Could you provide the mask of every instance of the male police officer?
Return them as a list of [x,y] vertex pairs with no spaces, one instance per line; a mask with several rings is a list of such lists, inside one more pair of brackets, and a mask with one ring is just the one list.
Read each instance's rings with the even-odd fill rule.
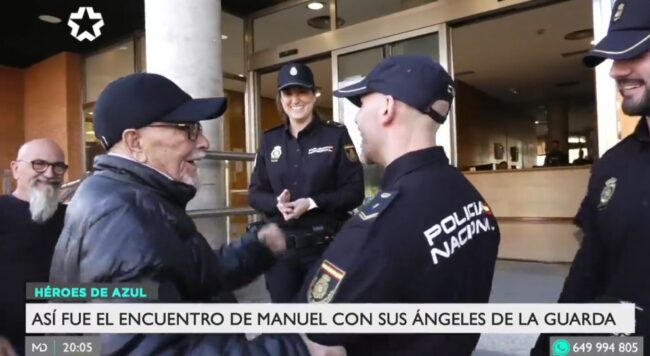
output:
[[[606,301],[627,301],[636,303],[638,309],[636,319],[636,333],[650,340],[650,309],[650,258],[650,189],[647,183],[650,179],[650,133],[648,120],[650,120],[650,2],[646,0],[619,0],[614,5],[608,33],[584,58],[584,63],[592,68],[607,59],[614,60],[609,76],[615,79],[623,99],[622,109],[629,116],[642,116],[634,132],[607,152],[593,168],[587,192],[576,218],[576,222],[584,232],[584,239],[574,261],[559,299],[560,303],[576,303]],[[549,353],[548,336],[541,336],[531,355],[544,355]]]
[[[485,303],[489,297],[500,236],[496,221],[485,201],[473,186],[449,163],[442,147],[435,146],[435,134],[448,113],[454,92],[453,81],[439,64],[424,56],[395,56],[382,61],[363,81],[334,92],[337,97],[345,97],[360,108],[356,118],[362,137],[362,154],[368,162],[373,162],[385,167],[380,192],[346,223],[324,254],[319,267],[307,281],[300,293],[302,300],[314,303],[336,302],[387,303]],[[329,345],[343,344],[350,355],[471,355],[480,335],[339,335],[309,335],[315,341]]]

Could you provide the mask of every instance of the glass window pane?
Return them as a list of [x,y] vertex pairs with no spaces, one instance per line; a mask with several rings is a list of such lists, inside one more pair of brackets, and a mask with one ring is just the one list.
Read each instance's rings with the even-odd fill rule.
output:
[[324,5],[321,9],[315,10],[308,9],[305,3],[277,12],[258,18],[254,20],[254,43],[255,51],[271,48],[283,43],[289,42],[322,33],[330,30],[329,13],[329,1],[321,1]]
[[245,74],[244,51],[244,23],[243,19],[233,15],[224,12],[222,15],[221,45],[222,43],[222,68],[224,72],[239,76],[243,76]]
[[87,103],[95,101],[103,89],[112,81],[128,74],[134,73],[134,54],[133,41],[130,40],[100,53],[85,58],[86,88],[85,102]]
[[383,16],[418,6],[434,2],[438,0],[337,0],[337,10],[339,19],[339,23],[343,22],[342,27],[347,26]]
[[[383,57],[383,50],[381,46],[339,56],[338,57],[338,78],[337,89],[346,86],[363,79]],[[341,122],[346,126],[358,153],[361,154],[361,135],[355,122],[355,118],[358,108],[346,99],[339,99],[339,117]],[[382,169],[377,165],[364,165],[365,197],[371,197],[375,195],[379,189],[380,180]]]
[[410,39],[397,42],[392,45],[392,55],[425,55],[430,57],[435,60],[439,60],[439,49],[438,34],[434,33]]

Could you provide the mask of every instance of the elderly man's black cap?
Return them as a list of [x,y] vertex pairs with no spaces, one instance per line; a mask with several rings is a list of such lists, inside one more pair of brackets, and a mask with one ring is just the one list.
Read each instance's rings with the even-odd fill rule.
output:
[[227,106],[226,98],[220,97],[194,99],[169,79],[161,75],[148,73],[136,73],[118,79],[109,84],[100,95],[96,103],[93,119],[95,134],[105,148],[108,149],[121,140],[123,131],[132,128],[136,129],[144,127],[154,122],[183,123],[190,123],[217,118],[223,114]]

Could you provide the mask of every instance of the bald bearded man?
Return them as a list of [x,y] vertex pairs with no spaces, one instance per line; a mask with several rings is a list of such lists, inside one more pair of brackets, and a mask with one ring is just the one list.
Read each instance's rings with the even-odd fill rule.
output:
[[66,206],[58,202],[58,195],[67,167],[63,151],[55,142],[49,139],[35,139],[24,144],[19,150],[16,160],[11,162],[11,168],[16,187],[12,194],[0,196],[0,281],[3,286],[3,291],[0,295],[0,336],[4,336],[21,355],[24,347],[25,313],[25,282],[48,282],[50,265],[55,245],[62,230]]

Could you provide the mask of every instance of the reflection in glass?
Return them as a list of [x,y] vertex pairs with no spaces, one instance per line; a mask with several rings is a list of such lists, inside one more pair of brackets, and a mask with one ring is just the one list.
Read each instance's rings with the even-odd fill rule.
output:
[[129,40],[94,55],[89,56],[85,58],[86,88],[85,102],[94,102],[106,85],[112,81],[128,74],[134,73],[134,52],[133,41]]

